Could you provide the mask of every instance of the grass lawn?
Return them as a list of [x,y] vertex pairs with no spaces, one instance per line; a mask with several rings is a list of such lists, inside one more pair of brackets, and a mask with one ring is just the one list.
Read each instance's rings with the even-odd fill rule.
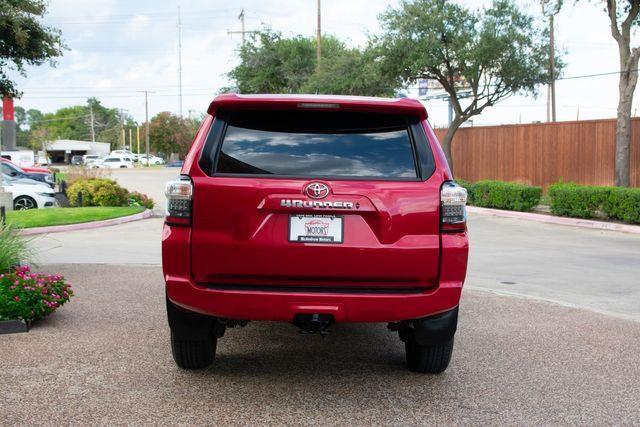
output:
[[7,213],[7,222],[18,228],[27,228],[81,223],[109,219],[131,215],[144,211],[143,207],[81,207],[77,208],[55,208],[37,209],[22,211],[12,211]]

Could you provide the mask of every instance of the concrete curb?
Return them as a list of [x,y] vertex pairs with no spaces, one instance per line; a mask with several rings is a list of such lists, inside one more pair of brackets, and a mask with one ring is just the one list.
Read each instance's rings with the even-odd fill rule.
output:
[[523,212],[483,208],[472,206],[468,206],[467,211],[471,213],[486,215],[491,215],[500,217],[521,219],[551,224],[572,226],[600,230],[614,231],[635,234],[640,234],[640,226],[598,221],[575,218],[563,217],[542,214]]
[[152,210],[148,209],[137,214],[121,217],[100,221],[95,221],[82,223],[45,227],[34,227],[21,230],[21,235],[32,235],[71,231],[87,229],[92,229],[122,224],[152,217],[154,214]]

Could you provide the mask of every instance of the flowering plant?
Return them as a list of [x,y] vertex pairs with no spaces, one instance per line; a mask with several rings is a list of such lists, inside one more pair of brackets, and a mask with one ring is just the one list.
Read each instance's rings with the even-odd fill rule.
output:
[[29,266],[20,266],[10,273],[0,274],[0,320],[21,319],[27,321],[38,320],[52,313],[59,307],[68,301],[73,294],[70,284],[66,283],[63,277],[59,275],[50,275],[31,273]]

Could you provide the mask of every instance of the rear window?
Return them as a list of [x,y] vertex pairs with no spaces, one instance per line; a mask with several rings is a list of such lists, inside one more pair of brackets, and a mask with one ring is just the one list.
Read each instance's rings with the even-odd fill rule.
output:
[[215,173],[249,175],[269,175],[299,177],[365,177],[381,179],[414,179],[418,176],[409,121],[407,117],[370,113],[302,111],[248,111],[223,114],[226,125],[215,168]]

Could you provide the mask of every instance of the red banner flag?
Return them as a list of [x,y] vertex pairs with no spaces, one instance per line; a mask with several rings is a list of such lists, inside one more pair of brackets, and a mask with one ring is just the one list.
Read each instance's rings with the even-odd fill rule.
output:
[[2,110],[3,120],[8,120],[13,121],[14,119],[14,108],[13,99],[9,97],[4,97],[3,99],[2,106]]

